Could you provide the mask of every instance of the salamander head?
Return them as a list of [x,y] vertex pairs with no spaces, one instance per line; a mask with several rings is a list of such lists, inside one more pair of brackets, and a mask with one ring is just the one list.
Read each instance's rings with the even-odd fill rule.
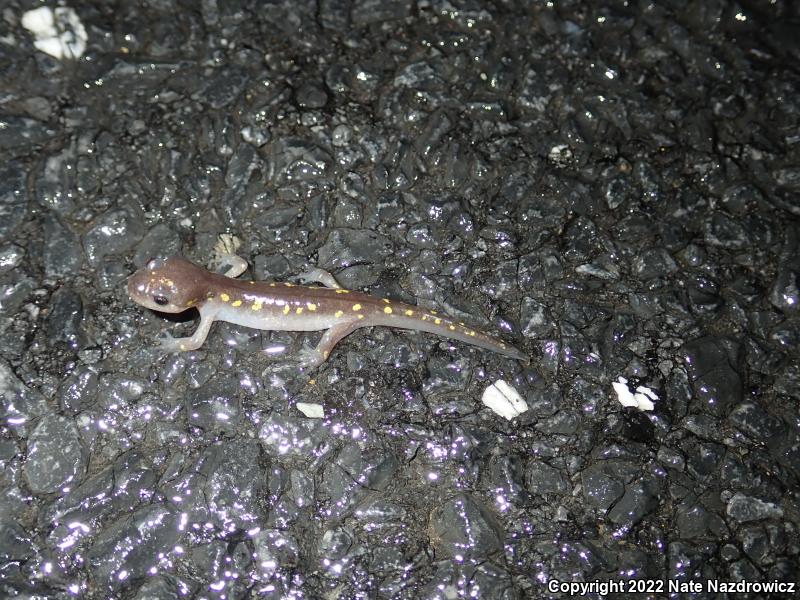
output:
[[142,268],[129,277],[127,284],[127,291],[132,300],[141,305],[156,311],[171,313],[180,313],[205,300],[208,272],[181,257],[172,257],[165,259],[152,259]]

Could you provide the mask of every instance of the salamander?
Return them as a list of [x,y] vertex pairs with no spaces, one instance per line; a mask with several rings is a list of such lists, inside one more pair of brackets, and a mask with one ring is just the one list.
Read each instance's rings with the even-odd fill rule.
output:
[[372,326],[387,326],[428,332],[465,342],[527,363],[528,358],[523,352],[499,339],[431,310],[395,301],[341,288],[332,275],[320,269],[313,269],[300,277],[304,284],[315,282],[323,286],[298,285],[290,283],[260,282],[235,279],[247,269],[247,261],[237,256],[227,256],[229,267],[224,275],[208,271],[177,255],[169,258],[151,260],[128,279],[127,291],[132,301],[152,310],[168,313],[180,313],[192,308],[198,309],[200,316],[199,325],[191,337],[162,339],[161,347],[164,352],[193,351],[203,344],[214,321],[219,320],[262,330],[311,331],[326,330],[317,346],[302,350],[300,361],[304,366],[314,367],[323,363],[340,340],[358,328]]

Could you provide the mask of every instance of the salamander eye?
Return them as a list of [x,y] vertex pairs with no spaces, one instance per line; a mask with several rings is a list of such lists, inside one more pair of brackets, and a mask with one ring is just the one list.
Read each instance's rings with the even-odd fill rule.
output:
[[162,306],[169,304],[169,302],[168,298],[162,295],[157,295],[153,297],[153,300],[157,305]]

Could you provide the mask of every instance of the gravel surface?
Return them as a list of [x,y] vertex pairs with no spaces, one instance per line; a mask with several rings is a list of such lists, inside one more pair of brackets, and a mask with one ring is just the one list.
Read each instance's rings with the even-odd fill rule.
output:
[[[719,597],[720,586],[739,581],[740,597],[776,597],[762,586],[797,580],[800,455],[800,153],[800,9],[786,0],[624,2],[427,0],[193,1],[104,2],[7,0],[0,7],[0,516],[0,596],[11,598],[559,598],[565,582],[585,597]],[[156,346],[163,330],[184,336],[195,328],[194,315],[165,316],[140,308],[125,294],[125,279],[151,257],[179,254],[209,266],[220,234],[232,234],[252,267],[243,278],[285,280],[315,264],[334,273],[344,286],[433,309],[501,335],[531,356],[530,365],[432,335],[381,328],[362,329],[345,339],[318,370],[300,369],[292,357],[318,333],[262,332],[219,322],[197,352],[161,357]]]

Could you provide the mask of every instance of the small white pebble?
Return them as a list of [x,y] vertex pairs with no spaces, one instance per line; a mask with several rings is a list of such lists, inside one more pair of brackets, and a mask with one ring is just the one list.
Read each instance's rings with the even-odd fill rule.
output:
[[48,7],[40,7],[23,13],[21,23],[34,37],[34,45],[38,50],[58,59],[67,58],[71,59],[80,57],[85,51],[88,38],[85,28],[75,11],[68,7],[59,7],[54,10]]
[[651,400],[656,401],[658,400],[658,396],[651,389],[644,386],[639,386],[636,388],[636,392],[643,394]]
[[642,411],[650,411],[654,410],[654,401],[658,400],[657,395],[649,388],[642,386],[638,386],[634,393],[631,392],[626,379],[620,376],[617,382],[612,382],[612,386],[617,395],[618,401],[624,406],[629,406],[634,407]]
[[510,420],[527,411],[528,407],[526,402],[518,392],[506,382],[502,380],[499,380],[487,387],[482,396],[482,403],[498,415]]
[[563,168],[569,165],[574,155],[568,145],[564,144],[554,145],[550,150],[548,154],[548,158],[555,166]]
[[295,407],[308,418],[314,418],[319,419],[324,418],[324,410],[321,404],[314,403],[310,403],[298,402]]

